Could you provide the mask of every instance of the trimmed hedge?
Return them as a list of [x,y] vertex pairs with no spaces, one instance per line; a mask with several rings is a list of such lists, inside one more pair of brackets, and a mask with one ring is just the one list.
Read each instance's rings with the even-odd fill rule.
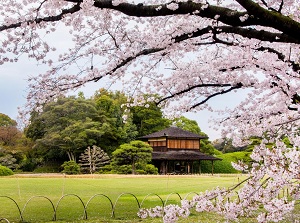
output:
[[246,163],[249,163],[253,160],[250,158],[251,152],[241,151],[239,152],[226,153],[224,154],[216,156],[219,157],[219,158],[227,160],[231,162],[238,162],[236,161],[240,160]]
[[6,176],[13,175],[14,174],[12,170],[7,167],[0,165],[0,176]]
[[[233,153],[228,153],[217,155],[217,157],[222,159],[222,161],[215,161],[214,164],[214,173],[238,173],[241,171],[238,171],[232,167],[231,162],[238,162],[239,159],[247,164],[251,162],[251,160],[250,156],[251,152],[231,152]],[[201,161],[201,172],[204,173],[211,173],[212,168],[212,164],[211,161]]]
[[[232,167],[231,163],[232,162],[225,159],[221,160],[223,161],[215,161],[213,165],[214,165],[214,173],[238,173],[240,172],[236,170]],[[201,161],[201,172],[204,173],[211,173],[212,169],[212,165],[211,161]]]

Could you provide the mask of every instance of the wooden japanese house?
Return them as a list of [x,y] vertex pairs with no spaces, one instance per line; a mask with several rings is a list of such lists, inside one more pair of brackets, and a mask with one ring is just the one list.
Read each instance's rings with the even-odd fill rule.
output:
[[200,162],[203,160],[208,160],[212,162],[212,175],[213,173],[213,162],[221,159],[215,157],[210,155],[205,154],[201,152],[200,144],[200,140],[206,138],[206,137],[187,131],[181,129],[177,127],[170,127],[163,130],[141,137],[141,140],[147,141],[153,148],[152,159],[153,164],[158,168],[160,174],[186,174],[201,173],[201,167]]

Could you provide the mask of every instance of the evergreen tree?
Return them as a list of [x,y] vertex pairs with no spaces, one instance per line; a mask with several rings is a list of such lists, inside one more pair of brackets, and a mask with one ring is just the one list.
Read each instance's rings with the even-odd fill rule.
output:
[[119,165],[131,165],[132,170],[132,174],[136,174],[136,169],[137,163],[144,164],[146,164],[151,161],[152,157],[152,153],[153,149],[152,148],[149,144],[142,141],[140,141],[136,140],[126,144],[122,144],[119,148],[112,153],[113,157],[113,160],[114,164]]
[[91,147],[87,147],[87,148],[80,156],[79,164],[83,172],[95,173],[97,171],[103,166],[107,164],[109,164],[110,160],[109,156],[99,147],[93,145],[91,149]]

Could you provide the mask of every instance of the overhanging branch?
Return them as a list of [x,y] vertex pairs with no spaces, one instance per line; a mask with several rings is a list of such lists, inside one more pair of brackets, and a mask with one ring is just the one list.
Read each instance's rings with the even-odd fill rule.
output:
[[260,25],[265,26],[271,27],[280,31],[294,38],[299,39],[300,33],[300,23],[292,19],[288,16],[285,16],[278,12],[271,10],[269,10],[265,9],[258,4],[254,2],[251,0],[236,0],[240,5],[246,9],[249,14],[260,20]]
[[156,102],[156,105],[158,105],[165,101],[175,97],[191,91],[198,88],[216,87],[220,88],[227,87],[231,87],[229,88],[224,90],[224,89],[220,91],[215,93],[208,96],[203,100],[202,101],[191,106],[189,109],[193,109],[205,103],[212,98],[219,95],[228,93],[232,91],[243,87],[243,85],[242,83],[238,83],[234,85],[230,84],[200,84],[189,87],[181,91],[175,93],[169,96],[163,98]]
[[212,98],[217,96],[220,95],[228,93],[232,91],[243,87],[243,84],[242,83],[238,83],[234,86],[233,86],[230,88],[226,90],[223,90],[219,92],[217,92],[209,96],[205,99],[200,102],[195,104],[190,107],[190,110],[195,108],[201,105],[206,103],[206,102]]
[[[224,32],[238,34],[247,38],[253,38],[264,41],[277,42],[286,42],[299,44],[300,28],[300,24],[294,20],[277,12],[271,10],[267,10],[254,3],[250,0],[237,0],[247,11],[241,12],[224,7],[192,2],[193,1],[182,2],[178,3],[178,9],[172,10],[167,7],[169,3],[157,5],[150,5],[138,4],[122,3],[114,6],[112,0],[94,0],[94,7],[104,9],[110,9],[119,11],[126,15],[138,17],[159,17],[173,15],[187,14],[196,15],[204,18],[215,19],[215,16],[218,16],[218,21],[229,26],[218,27]],[[8,25],[4,25],[0,26],[0,31],[19,27],[24,23],[29,23],[52,22],[61,20],[65,15],[74,13],[80,11],[80,4],[83,0],[65,0],[77,4],[68,9],[64,9],[61,13],[55,16],[50,16]],[[256,25],[278,29],[281,32],[274,32],[258,31],[248,26],[256,26]],[[249,14],[249,16],[245,21],[241,21],[240,17]]]
[[8,25],[1,25],[0,28],[0,32],[6,30],[21,27],[22,24],[25,23],[30,24],[34,23],[38,24],[42,22],[51,22],[60,21],[64,16],[68,14],[72,14],[76,12],[80,11],[80,5],[79,3],[75,5],[68,9],[63,9],[61,13],[55,16],[50,16],[42,18],[37,18],[34,20],[30,20],[16,23]]

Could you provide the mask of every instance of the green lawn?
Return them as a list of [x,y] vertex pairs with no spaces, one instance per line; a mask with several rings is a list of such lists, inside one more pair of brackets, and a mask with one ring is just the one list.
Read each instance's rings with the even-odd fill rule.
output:
[[[217,175],[213,176],[209,175],[193,176],[135,176],[113,175],[57,176],[53,175],[40,176],[15,175],[10,177],[0,177],[0,219],[5,218],[12,222],[16,222],[20,221],[20,216],[14,201],[19,205],[23,218],[24,222],[50,222],[54,216],[53,208],[56,209],[56,218],[57,222],[95,222],[141,222],[145,223],[154,222],[162,222],[162,219],[150,219],[142,220],[137,217],[138,205],[143,202],[143,207],[153,207],[159,205],[163,205],[161,199],[168,204],[173,203],[178,203],[181,199],[186,197],[190,198],[196,193],[219,186],[224,187],[229,187],[234,185],[246,177],[239,175]],[[182,219],[178,222],[215,222],[223,219],[219,216],[208,213],[194,213],[187,219]],[[115,206],[115,216],[111,218],[112,210],[112,205]],[[84,208],[88,203],[87,212],[84,212]],[[83,220],[87,216],[88,220]]]

